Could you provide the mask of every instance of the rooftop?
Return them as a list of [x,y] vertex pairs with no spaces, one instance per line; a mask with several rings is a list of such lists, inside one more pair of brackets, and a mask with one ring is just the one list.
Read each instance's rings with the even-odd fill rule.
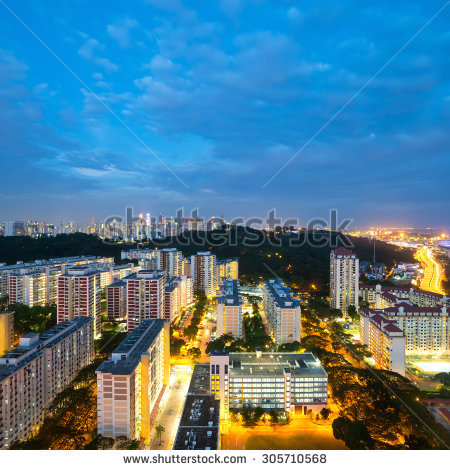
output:
[[104,361],[99,367],[96,372],[105,373],[110,373],[116,375],[131,375],[141,360],[141,355],[146,352],[164,327],[166,321],[161,319],[154,320],[143,320],[112,353],[110,360]]
[[35,359],[35,358],[43,353],[45,349],[51,348],[83,326],[93,321],[92,317],[76,317],[71,320],[63,322],[40,334],[33,332],[24,335],[21,339],[21,345],[0,357],[0,380],[4,379]]
[[188,392],[188,396],[193,394],[198,395],[209,395],[210,391],[210,368],[209,364],[196,364],[194,367]]
[[332,254],[334,254],[334,256],[343,256],[356,257],[356,254],[350,250],[343,247],[340,247],[332,251]]
[[188,395],[186,399],[173,450],[205,450],[209,449],[214,450],[218,449],[219,426],[220,420],[220,401],[209,395]]
[[292,308],[300,306],[300,301],[292,297],[291,290],[283,283],[281,279],[275,279],[264,282],[264,286],[270,294],[274,301],[279,307],[284,308]]
[[240,285],[239,281],[235,280],[227,279],[225,283],[221,284],[219,287],[222,293],[222,295],[217,298],[218,303],[235,306],[242,305],[242,299],[240,293]]
[[[230,376],[243,376],[247,375],[258,376],[282,376],[286,373],[290,373],[294,376],[318,376],[327,377],[327,374],[320,362],[312,353],[280,353],[274,352],[260,353],[229,353],[230,362],[229,371]],[[215,355],[224,355],[217,351]]]

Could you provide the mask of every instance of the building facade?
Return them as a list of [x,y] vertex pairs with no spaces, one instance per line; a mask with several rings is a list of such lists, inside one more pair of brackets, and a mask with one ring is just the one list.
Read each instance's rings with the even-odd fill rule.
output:
[[88,266],[77,266],[67,269],[66,273],[58,277],[57,300],[57,319],[58,323],[64,322],[72,319],[75,317],[91,317],[94,321],[94,333],[96,338],[100,336],[101,332],[101,285],[100,272],[92,269]]
[[0,356],[8,352],[13,348],[14,340],[14,311],[0,311]]
[[359,304],[359,260],[354,252],[345,248],[341,247],[331,251],[330,256],[330,304],[332,308],[341,310],[345,314],[351,304],[357,309]]
[[319,360],[310,353],[230,353],[226,351],[213,351],[210,356],[211,393],[221,400],[221,410],[226,416],[229,410],[236,410],[260,407],[267,410],[272,409],[283,411],[295,411],[305,415],[309,410],[320,411],[327,403],[327,375]]
[[114,282],[106,287],[106,296],[107,318],[118,321],[126,319],[127,311],[127,302],[126,281],[122,279]]
[[165,248],[160,250],[156,250],[156,256],[158,265],[157,269],[166,271],[167,278],[177,277],[181,275],[182,263],[183,255],[182,257],[182,252],[174,248]]
[[450,303],[448,296],[433,293],[416,288],[402,287],[390,287],[377,285],[375,286],[361,286],[361,299],[369,303],[372,312],[377,312],[383,315],[386,320],[393,321],[404,332],[406,339],[405,350],[406,356],[446,356],[450,354],[450,323],[449,319]]
[[382,311],[375,311],[368,309],[361,309],[360,314],[360,322],[359,327],[361,340],[368,346],[368,350],[372,353],[372,357],[376,367],[392,371],[405,376],[405,354],[406,338],[404,332],[398,327],[397,323],[384,317]]
[[44,419],[46,409],[54,398],[68,386],[80,369],[91,363],[94,358],[94,322],[92,318],[80,317],[60,324],[43,333],[29,333],[21,338],[20,346],[0,357],[0,449],[7,449],[17,440],[24,440],[39,429]]
[[217,270],[216,256],[209,251],[207,252],[199,252],[195,255],[191,256],[191,276],[193,279],[195,292],[201,290],[205,292],[206,296],[211,297],[216,295],[218,285]]
[[225,334],[229,334],[236,338],[243,338],[243,303],[240,291],[240,284],[237,280],[222,278],[222,284],[219,285],[219,293],[217,299],[217,336],[219,337]]
[[169,382],[170,372],[170,339],[169,322],[162,320],[143,320],[113,352],[109,360],[104,362],[97,370],[97,413],[98,433],[105,437],[114,438],[125,435],[128,439],[143,439],[147,445],[150,437],[150,429],[165,389]]
[[263,289],[263,302],[265,314],[271,330],[274,340],[279,344],[291,343],[295,341],[300,342],[301,338],[301,309],[299,300],[294,298],[289,288],[279,279],[275,279],[264,282]]
[[239,280],[239,258],[231,258],[233,259],[217,260],[218,279],[225,278],[230,278],[234,280]]
[[129,333],[139,325],[142,320],[151,319],[160,319],[164,318],[164,310],[165,290],[166,276],[165,271],[141,271],[131,275],[126,278],[127,288],[127,326]]

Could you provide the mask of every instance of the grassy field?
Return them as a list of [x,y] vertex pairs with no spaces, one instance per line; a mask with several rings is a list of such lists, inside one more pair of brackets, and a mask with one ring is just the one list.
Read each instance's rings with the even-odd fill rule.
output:
[[288,435],[264,434],[254,434],[247,438],[244,444],[244,450],[344,450],[346,447],[343,441],[337,440],[328,432],[319,432],[307,433],[303,432],[293,432]]

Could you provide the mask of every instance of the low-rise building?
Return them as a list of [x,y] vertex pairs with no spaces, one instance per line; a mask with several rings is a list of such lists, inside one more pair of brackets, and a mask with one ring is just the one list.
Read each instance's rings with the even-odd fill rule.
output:
[[173,449],[176,450],[215,450],[219,449],[220,432],[220,401],[210,394],[210,368],[208,364],[196,364],[192,374],[187,396],[177,433]]
[[226,351],[213,351],[210,356],[211,393],[220,399],[222,411],[227,418],[228,411],[259,407],[267,410],[272,409],[282,411],[294,411],[305,414],[310,410],[319,411],[327,405],[327,374],[320,362],[312,353],[279,353],[275,352],[261,353],[230,353]]

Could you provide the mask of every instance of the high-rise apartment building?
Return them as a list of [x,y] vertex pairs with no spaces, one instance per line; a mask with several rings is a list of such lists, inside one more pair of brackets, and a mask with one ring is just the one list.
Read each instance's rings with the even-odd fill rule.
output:
[[158,265],[157,269],[166,271],[167,278],[177,277],[181,275],[182,263],[183,255],[182,257],[182,252],[174,248],[163,248],[165,249],[157,250],[156,253],[157,261]]
[[387,320],[393,322],[404,332],[406,339],[405,352],[406,356],[426,356],[433,357],[450,355],[450,302],[447,296],[433,293],[416,288],[402,287],[397,286],[393,287],[378,285],[374,286],[360,286],[361,298],[374,308],[367,311],[380,314]]
[[59,324],[43,333],[29,333],[21,338],[20,346],[0,357],[0,449],[7,449],[17,440],[24,440],[37,430],[44,420],[46,409],[54,398],[68,386],[80,369],[90,364],[94,357],[94,322],[92,318],[80,317]]
[[46,274],[43,269],[28,269],[26,268],[21,270],[18,274],[13,274],[9,276],[9,300],[10,304],[20,303],[31,307],[39,305],[45,305],[47,298],[47,281]]
[[238,280],[222,278],[222,282],[219,286],[219,294],[217,298],[217,336],[219,337],[225,334],[229,334],[236,338],[243,338],[243,319],[242,315],[243,309],[243,303],[240,291],[240,284]]
[[211,393],[221,400],[221,411],[226,417],[229,410],[236,410],[259,407],[266,409],[272,409],[290,411],[296,411],[306,414],[308,410],[319,411],[327,404],[327,374],[318,359],[312,353],[279,353],[275,352],[261,353],[233,353],[226,351],[213,351],[210,356]]
[[127,304],[126,300],[127,295],[126,290],[126,281],[123,279],[114,282],[106,287],[106,296],[107,318],[115,320],[122,320],[126,319],[127,309]]
[[208,251],[206,252],[199,252],[195,255],[191,256],[191,276],[193,277],[194,287],[195,291],[204,291],[207,296],[215,296],[217,290],[218,284],[217,271],[216,256]]
[[130,439],[144,439],[145,443],[149,442],[151,424],[152,424],[165,389],[169,382],[170,372],[170,339],[169,322],[160,320],[143,320],[112,353],[110,359],[104,362],[97,370],[97,411],[98,433],[106,437],[113,438],[124,436]]
[[230,258],[232,259],[217,260],[217,267],[219,283],[221,278],[230,278],[234,280],[238,280],[239,276],[239,258]]
[[263,291],[263,302],[265,314],[268,322],[270,326],[273,337],[278,344],[291,343],[295,341],[300,342],[301,338],[301,312],[300,301],[293,297],[289,288],[279,279],[275,279],[264,282]]
[[66,273],[58,277],[57,301],[57,319],[58,323],[64,322],[70,320],[75,317],[90,317],[94,319],[94,333],[96,338],[100,336],[101,330],[101,285],[100,272],[87,266],[70,267]]
[[[113,265],[114,258],[86,255],[83,256],[79,256],[60,258],[45,260],[36,260],[29,262],[18,261],[15,265],[0,265],[0,296],[10,294],[9,289],[9,278],[14,275],[22,276],[31,273],[45,273],[46,279],[45,283],[46,287],[45,296],[43,289],[41,297],[43,302],[51,303],[56,302],[57,290],[57,278],[68,269],[71,267],[89,264],[101,268],[108,266]],[[34,290],[31,285],[25,289]],[[31,278],[29,282],[35,282]]]
[[340,247],[330,252],[330,303],[332,308],[341,310],[345,314],[351,304],[358,309],[359,297],[359,260],[354,252],[342,247]]
[[8,352],[13,348],[14,340],[14,311],[0,311],[0,356]]
[[99,270],[100,274],[101,289],[105,289],[109,285],[114,282],[122,279],[128,276],[133,273],[141,270],[141,266],[136,266],[132,263],[114,266],[95,266],[95,268]]
[[361,340],[367,345],[374,361],[376,367],[396,372],[405,376],[405,334],[398,326],[396,322],[389,320],[383,316],[383,312],[366,309],[361,309],[360,314],[360,322],[359,327]]
[[127,288],[127,327],[129,332],[133,331],[143,320],[150,319],[160,319],[164,318],[164,303],[166,276],[165,271],[142,271],[132,274],[126,278]]
[[178,315],[180,311],[180,288],[178,284],[172,281],[170,281],[165,284],[164,310],[164,318],[170,322],[172,322]]

